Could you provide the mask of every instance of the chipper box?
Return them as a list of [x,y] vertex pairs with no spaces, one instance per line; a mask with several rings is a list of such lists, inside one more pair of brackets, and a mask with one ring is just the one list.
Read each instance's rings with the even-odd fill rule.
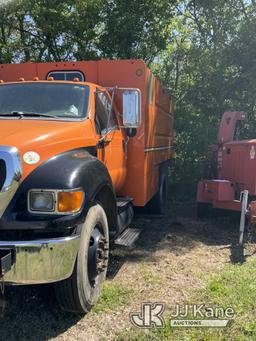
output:
[[141,60],[103,61],[10,64],[0,66],[0,275],[2,282],[9,284],[32,284],[53,283],[57,299],[63,309],[80,313],[87,312],[96,301],[107,272],[110,245],[117,240],[121,244],[133,240],[137,232],[128,228],[133,218],[133,206],[143,207],[150,204],[151,211],[161,213],[166,206],[167,182],[167,172],[172,153],[173,131],[173,117],[171,97]]
[[[256,166],[256,139],[246,140],[240,140],[236,139],[238,128],[242,121],[246,119],[246,114],[243,112],[225,112],[222,117],[218,134],[217,143],[211,146],[211,157],[208,178],[199,182],[197,192],[198,215],[203,216],[207,214],[209,207],[219,209],[241,212],[240,233],[244,233],[243,232],[246,214],[248,216],[250,225],[256,223]],[[242,242],[240,234],[240,243]]]

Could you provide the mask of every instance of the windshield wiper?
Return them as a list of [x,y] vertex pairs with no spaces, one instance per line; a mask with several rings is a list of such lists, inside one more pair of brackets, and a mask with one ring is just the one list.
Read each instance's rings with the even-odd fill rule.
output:
[[10,117],[13,116],[17,116],[21,118],[24,117],[43,117],[54,118],[58,118],[58,116],[51,115],[40,113],[29,112],[17,111],[12,111],[11,113],[1,114],[0,115],[1,116],[6,116]]

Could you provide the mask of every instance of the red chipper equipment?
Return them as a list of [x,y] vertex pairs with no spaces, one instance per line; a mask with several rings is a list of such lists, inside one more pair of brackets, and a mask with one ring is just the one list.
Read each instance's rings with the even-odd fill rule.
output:
[[238,125],[246,118],[246,113],[242,112],[225,112],[222,117],[219,129],[217,143],[211,146],[211,152],[210,179],[199,181],[197,191],[197,202],[199,215],[204,213],[209,206],[216,208],[241,212],[240,233],[240,245],[243,240],[243,234],[245,222],[245,216],[248,215],[250,223],[256,223],[256,139],[248,140],[236,140],[235,137]]

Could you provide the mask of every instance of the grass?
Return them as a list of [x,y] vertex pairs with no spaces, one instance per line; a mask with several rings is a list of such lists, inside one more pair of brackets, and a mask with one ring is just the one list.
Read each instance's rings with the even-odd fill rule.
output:
[[227,340],[242,341],[246,340],[251,341],[256,340],[256,259],[250,258],[242,265],[227,265],[225,269],[219,274],[214,276],[210,282],[206,285],[205,289],[200,291],[195,294],[193,302],[199,304],[203,303],[208,307],[212,307],[216,306],[225,308],[230,307],[234,308],[235,314],[234,320],[227,328],[172,328],[166,319],[166,326],[162,330],[158,329],[151,331],[141,332],[137,330],[132,330],[129,334],[125,334],[118,337],[117,340],[122,341],[154,341],[152,340],[161,341],[171,340],[184,341],[225,341]]
[[132,297],[132,290],[124,286],[117,283],[113,283],[106,281],[103,286],[102,290],[101,295],[97,303],[93,309],[92,312],[97,314],[101,312],[108,312],[113,311],[119,307],[128,305],[131,301]]
[[142,274],[143,278],[145,284],[152,285],[154,286],[161,285],[163,281],[162,276],[161,277],[158,273],[157,275],[153,270],[151,270],[144,265],[142,267],[141,265],[141,270],[140,270]]

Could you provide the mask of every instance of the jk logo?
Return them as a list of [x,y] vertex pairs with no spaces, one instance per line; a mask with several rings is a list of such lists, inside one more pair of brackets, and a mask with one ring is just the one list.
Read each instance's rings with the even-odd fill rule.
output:
[[134,326],[141,328],[151,328],[155,327],[160,328],[164,327],[164,320],[162,316],[163,313],[165,309],[165,304],[161,303],[143,303],[141,307],[141,312],[135,313],[131,313],[130,316],[131,321]]

